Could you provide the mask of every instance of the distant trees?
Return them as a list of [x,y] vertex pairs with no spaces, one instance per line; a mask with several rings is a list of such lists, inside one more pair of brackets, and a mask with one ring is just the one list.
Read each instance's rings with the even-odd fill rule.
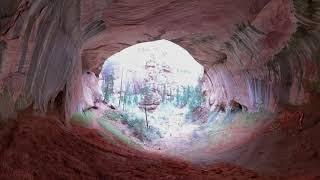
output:
[[114,81],[115,79],[112,73],[108,75],[107,75],[105,79],[104,80],[103,94],[105,102],[106,101],[110,101],[111,98],[113,94],[114,88],[113,90],[114,86]]
[[125,87],[125,92],[124,90],[122,98],[123,106],[123,110],[125,110],[125,106],[132,106],[134,103],[134,95],[135,97],[133,90],[132,91],[131,87],[129,83],[127,83]]
[[202,94],[202,90],[200,85],[198,85],[189,92],[190,93],[188,106],[190,110],[192,110],[200,106],[201,106],[204,101],[204,98]]
[[[114,66],[108,66],[103,73],[103,93],[105,101],[118,101],[113,103],[118,103],[118,108],[125,110],[131,107],[139,107],[141,110],[141,105],[150,104],[155,106],[154,108],[161,103],[165,104],[169,103],[172,104],[178,108],[188,107],[190,111],[202,105],[204,98],[202,92],[201,84],[200,79],[197,86],[191,85],[179,85],[179,83],[169,81],[166,73],[161,74],[161,78],[153,77],[158,74],[149,73],[147,77],[146,76],[143,82],[141,79],[135,79],[135,75],[132,70],[130,72],[122,68],[116,70]],[[146,66],[148,70],[153,72],[155,69],[153,64],[149,62]],[[120,90],[114,90],[120,88]]]
[[[176,107],[180,108],[187,107],[191,110],[196,108],[200,106],[204,102],[204,98],[202,95],[202,90],[200,85],[196,86],[197,87],[191,86],[180,86],[176,88],[176,92],[171,95],[167,100],[166,97],[166,93],[161,94],[162,103],[173,103]],[[118,98],[121,103],[122,108],[124,111],[126,106],[134,106],[139,104],[140,99],[145,100],[147,97],[152,95],[150,87],[144,87],[138,90],[134,89],[134,84],[127,83],[123,88],[125,90],[121,90],[121,96]],[[105,101],[109,101],[114,94],[114,83],[115,77],[110,73],[105,80],[104,78],[104,86],[103,93]]]
[[188,106],[189,109],[192,110],[200,106],[204,102],[204,98],[202,95],[202,90],[200,85],[199,85],[195,87],[191,86],[183,87],[178,87],[176,91],[176,94],[174,98],[174,105],[180,108],[182,108],[186,106]]

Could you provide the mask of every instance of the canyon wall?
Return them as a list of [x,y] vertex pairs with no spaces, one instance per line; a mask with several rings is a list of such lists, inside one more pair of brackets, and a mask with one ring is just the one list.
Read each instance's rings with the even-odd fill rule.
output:
[[81,76],[83,70],[90,70],[98,74],[105,59],[124,48],[142,42],[163,39],[169,40],[183,47],[191,53],[196,60],[204,66],[206,75],[205,84],[208,94],[208,104],[214,105],[234,99],[254,111],[261,109],[276,110],[277,106],[283,104],[297,105],[308,102],[309,97],[318,90],[319,72],[318,60],[319,22],[319,2],[304,0],[191,0],[187,1],[179,0],[132,0],[128,1],[96,0],[67,1],[53,0],[5,0],[0,3],[0,113],[2,118],[7,118],[15,112],[32,105],[35,110],[42,112],[56,108],[57,97],[61,96],[64,103],[63,110],[67,118],[74,112],[81,109],[78,105],[82,95]]
[[226,55],[225,61],[211,66],[206,72],[208,78],[207,83],[211,87],[211,104],[218,100],[223,101],[234,99],[247,106],[253,111],[260,110],[268,110],[275,111],[278,105],[301,105],[309,102],[312,93],[317,93],[318,89],[319,73],[319,57],[317,56],[320,48],[318,43],[319,39],[319,20],[314,11],[307,14],[307,7],[311,7],[316,8],[318,4],[308,4],[307,1],[296,1],[292,4],[288,1],[270,1],[251,23],[240,25],[228,42],[224,42],[224,51]]
[[82,42],[82,33],[80,29],[80,3],[77,1],[46,1],[48,0],[38,1],[9,0],[1,3],[1,7],[4,9],[1,13],[1,55],[2,55],[1,62],[0,78],[1,88],[1,107],[0,113],[2,117],[7,118],[14,114],[16,110],[25,108],[33,104],[34,109],[43,113],[55,105],[54,101],[60,92],[63,92],[65,101],[65,110],[68,114],[75,111],[78,97],[81,93],[78,92],[78,86],[81,79],[81,71],[80,50]]
[[[128,2],[120,1],[110,3],[99,14],[107,26],[107,30],[86,42],[82,54],[82,59],[86,61],[87,65],[95,71],[99,71],[99,63],[111,55],[128,46],[141,42],[162,39],[167,39],[183,47],[191,53],[195,59],[205,67],[205,86],[208,104],[214,106],[221,103],[226,103],[233,99],[248,107],[250,111],[266,110],[275,111],[279,105],[300,105],[308,102],[313,93],[317,93],[319,77],[318,73],[319,69],[317,54],[319,50],[317,43],[319,36],[319,19],[317,13],[318,2],[302,0],[293,1],[289,0],[239,1],[191,1],[185,2],[176,0],[162,2],[132,1]],[[91,4],[92,9],[100,4],[95,1],[95,5]]]

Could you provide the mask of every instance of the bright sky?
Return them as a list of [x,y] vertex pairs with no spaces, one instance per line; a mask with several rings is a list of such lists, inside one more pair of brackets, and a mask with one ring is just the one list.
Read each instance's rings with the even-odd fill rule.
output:
[[176,73],[176,80],[182,84],[192,84],[197,83],[198,78],[203,76],[203,67],[197,62],[194,59],[187,51],[178,45],[166,40],[159,40],[157,41],[141,43],[131,46],[117,53],[110,57],[107,61],[117,64],[122,64],[129,68],[129,69],[134,67],[139,68],[144,68],[146,61],[152,59],[161,64],[164,62],[170,65],[173,69],[177,69],[190,72],[191,73]]

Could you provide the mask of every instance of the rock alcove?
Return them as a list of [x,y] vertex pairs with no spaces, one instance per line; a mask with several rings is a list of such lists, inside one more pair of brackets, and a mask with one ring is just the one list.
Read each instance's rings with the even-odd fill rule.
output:
[[[0,177],[6,179],[59,179],[95,179],[99,178],[164,179],[188,178],[192,179],[253,178],[265,179],[279,177],[288,178],[315,179],[319,178],[319,113],[317,108],[319,104],[319,2],[315,0],[204,0],[200,1],[166,0],[120,0],[116,1],[94,0],[69,1],[51,0],[2,0],[0,4],[0,113],[1,125],[0,136],[1,140],[0,153]],[[140,144],[133,144],[120,132],[109,128],[109,124],[103,124],[109,131],[101,130],[101,124],[91,123],[84,125],[95,127],[90,129],[75,125],[70,119],[88,118],[86,122],[92,120],[88,114],[99,110],[95,103],[101,101],[101,94],[97,77],[105,60],[120,50],[139,43],[166,39],[186,49],[203,68],[203,86],[204,108],[197,109],[194,114],[196,119],[205,119],[203,130],[210,136],[199,133],[192,134],[194,138],[202,137],[191,146],[196,148],[185,152],[181,149],[160,152],[140,150]],[[231,126],[221,128],[207,125],[207,123],[219,124],[219,119]],[[110,111],[119,108],[105,105]],[[89,92],[91,96],[83,96]]]
[[[189,53],[181,47],[167,40],[161,40],[157,41],[141,43],[125,49],[120,52],[113,55],[106,60],[99,75],[99,86],[101,90],[99,94],[95,97],[90,97],[93,93],[84,93],[92,103],[94,99],[102,99],[91,105],[101,109],[92,112],[95,116],[94,118],[98,123],[111,123],[110,126],[123,131],[125,136],[136,143],[144,144],[147,148],[160,149],[172,149],[176,146],[179,146],[178,140],[180,139],[187,141],[195,130],[200,128],[199,124],[193,123],[201,120],[192,118],[195,111],[205,107],[205,102],[204,93],[202,89],[203,83],[203,67],[195,61]],[[177,141],[174,147],[168,147],[166,146],[173,141]],[[205,116],[202,121],[207,121]],[[180,144],[185,143],[180,140]],[[87,102],[84,104],[91,104]]]
[[[255,129],[257,124],[266,123],[261,121],[271,117],[272,112],[265,110],[248,112],[248,108],[233,99],[229,102],[222,101],[213,105],[208,104],[206,95],[208,87],[206,87],[203,67],[195,61],[189,53],[181,47],[167,40],[140,43],[127,48],[113,55],[106,60],[99,75],[99,81],[93,73],[88,71],[83,75],[84,97],[82,114],[77,114],[72,118],[72,122],[80,123],[98,130],[115,132],[114,134],[129,144],[139,144],[145,149],[168,155],[178,156],[193,161],[200,161],[196,158],[188,159],[187,155],[202,151],[222,141],[233,143],[232,129],[239,129],[245,127]],[[249,131],[245,136],[250,136]],[[221,138],[226,135],[231,136]]]

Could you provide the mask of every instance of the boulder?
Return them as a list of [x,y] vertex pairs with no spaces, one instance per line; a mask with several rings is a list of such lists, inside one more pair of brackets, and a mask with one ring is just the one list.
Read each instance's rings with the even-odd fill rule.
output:
[[234,100],[231,100],[228,104],[228,110],[231,112],[236,112],[247,111],[248,109],[247,107]]
[[82,76],[83,95],[81,106],[82,106],[82,109],[86,109],[92,107],[94,107],[96,103],[102,100],[102,92],[98,84],[98,79],[94,73],[89,71],[86,71]]

